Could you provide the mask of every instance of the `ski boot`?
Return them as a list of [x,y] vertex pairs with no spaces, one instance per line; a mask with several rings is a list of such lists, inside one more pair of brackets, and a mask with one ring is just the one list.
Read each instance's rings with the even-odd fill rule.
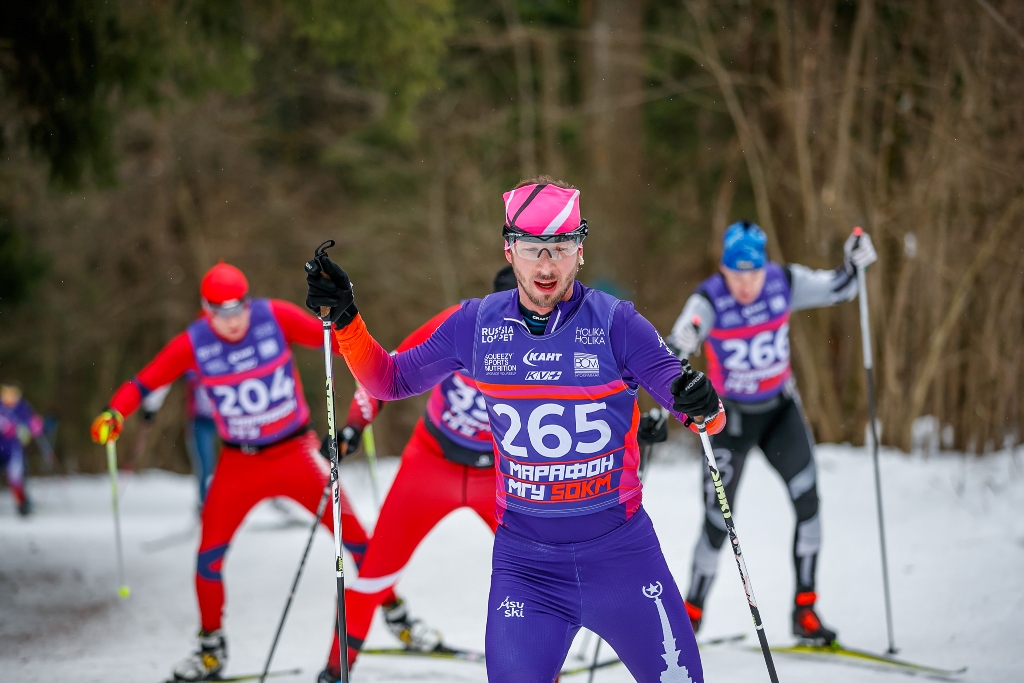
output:
[[173,681],[185,681],[192,682],[217,680],[227,661],[227,654],[226,639],[221,629],[208,633],[201,631],[198,636],[197,650],[191,655],[182,661],[175,667]]
[[18,503],[17,508],[17,513],[22,517],[26,517],[30,515],[33,511],[33,506],[31,501],[27,496]]
[[809,591],[796,594],[792,617],[793,625],[793,634],[803,641],[816,645],[830,645],[835,641],[837,636],[836,632],[824,626],[821,622],[814,608],[817,593]]
[[440,632],[427,626],[420,619],[410,619],[405,601],[397,597],[393,602],[382,606],[386,623],[394,636],[400,640],[407,649],[425,652],[433,651],[442,647],[442,638]]
[[684,603],[694,634],[698,633],[702,619],[702,608],[695,605],[689,601],[685,601]]

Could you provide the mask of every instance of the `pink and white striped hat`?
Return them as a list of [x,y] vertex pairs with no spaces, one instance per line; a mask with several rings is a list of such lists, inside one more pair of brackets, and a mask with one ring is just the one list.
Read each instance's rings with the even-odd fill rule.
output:
[[581,220],[579,204],[579,190],[562,188],[552,184],[530,184],[503,194],[505,206],[505,227],[503,232],[506,237],[514,235],[550,236],[586,233],[586,222]]

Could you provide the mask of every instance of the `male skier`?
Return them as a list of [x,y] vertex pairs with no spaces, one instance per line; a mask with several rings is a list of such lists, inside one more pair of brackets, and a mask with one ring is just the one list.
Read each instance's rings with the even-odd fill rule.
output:
[[39,438],[43,432],[44,422],[24,397],[19,387],[11,383],[0,384],[0,458],[4,462],[7,480],[16,504],[18,514],[24,517],[32,512],[32,504],[25,487],[25,467],[24,446],[34,438]]
[[[215,406],[214,417],[223,445],[217,467],[201,515],[202,531],[197,561],[196,588],[201,616],[201,627],[195,652],[175,667],[174,678],[180,682],[219,679],[227,660],[226,638],[221,626],[225,601],[221,569],[232,537],[250,510],[264,499],[286,495],[312,512],[316,509],[328,480],[327,466],[318,454],[319,440],[308,424],[309,414],[290,344],[316,348],[322,346],[322,324],[292,303],[275,299],[251,299],[245,274],[233,266],[222,263],[213,267],[202,279],[200,290],[204,315],[168,343],[147,366],[115,392],[107,409],[93,421],[91,437],[100,444],[119,437],[125,416],[129,416],[152,390],[170,383],[188,371],[194,372]],[[342,493],[344,543],[359,564],[369,538]],[[327,529],[333,529],[332,509],[328,505],[322,520]]]
[[699,655],[681,596],[666,563],[651,522],[641,504],[636,433],[640,417],[635,395],[639,385],[675,413],[706,417],[712,434],[725,426],[717,395],[706,377],[687,368],[685,374],[652,325],[628,303],[575,282],[587,228],[579,213],[579,190],[545,176],[523,181],[505,196],[505,254],[516,275],[518,289],[466,301],[422,344],[391,357],[370,335],[354,307],[351,283],[345,272],[325,255],[307,266],[308,308],[330,307],[341,352],[359,383],[378,400],[394,400],[425,392],[456,370],[475,381],[484,398],[494,441],[497,496],[495,537],[486,636],[488,680],[492,683],[550,683],[556,678],[575,633],[584,625],[610,642],[637,682],[703,681]]
[[[368,633],[376,607],[397,582],[412,554],[426,535],[448,514],[461,507],[470,507],[494,531],[494,459],[492,439],[484,398],[473,379],[456,371],[432,388],[424,417],[418,421],[402,454],[401,464],[382,507],[357,578],[346,587],[347,636],[349,665],[353,664]],[[339,452],[346,456],[357,450],[363,429],[374,420],[384,403],[371,397],[362,387],[358,387],[340,436]],[[441,644],[439,634],[413,619],[411,630],[395,633],[410,648],[430,651]],[[425,341],[441,324],[462,307],[456,304],[436,315],[402,341],[395,353],[400,353]],[[504,267],[494,278],[494,292],[513,290],[517,282],[510,266]],[[333,652],[317,683],[334,683],[340,679],[340,672],[333,663],[340,661]],[[389,627],[394,614],[385,613]]]
[[[812,438],[791,373],[788,331],[790,312],[851,301],[857,294],[855,267],[868,265],[878,258],[868,235],[849,238],[844,246],[845,263],[833,271],[815,270],[796,264],[783,266],[766,260],[766,234],[756,225],[743,220],[726,229],[720,272],[705,280],[688,299],[667,340],[681,357],[689,357],[704,343],[710,379],[721,396],[729,419],[727,429],[711,439],[729,503],[735,510],[737,489],[748,451],[756,444],[785,482],[797,517],[792,556],[797,573],[792,623],[794,636],[826,645],[836,639],[835,631],[822,625],[816,611],[815,573],[821,538]],[[709,473],[704,476],[706,511],[703,531],[695,548],[692,575],[686,604],[695,632],[699,628],[708,591],[716,572],[719,553],[727,534]]]

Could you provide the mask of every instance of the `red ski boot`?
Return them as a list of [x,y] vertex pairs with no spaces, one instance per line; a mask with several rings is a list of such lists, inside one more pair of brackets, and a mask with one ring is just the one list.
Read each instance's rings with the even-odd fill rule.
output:
[[702,618],[702,608],[696,606],[688,601],[685,601],[684,604],[691,623],[692,629],[695,634],[698,632]]
[[831,645],[836,639],[836,632],[824,626],[821,622],[814,608],[816,597],[816,592],[802,592],[795,595],[795,605],[792,617],[793,623],[793,634],[802,640],[818,645]]

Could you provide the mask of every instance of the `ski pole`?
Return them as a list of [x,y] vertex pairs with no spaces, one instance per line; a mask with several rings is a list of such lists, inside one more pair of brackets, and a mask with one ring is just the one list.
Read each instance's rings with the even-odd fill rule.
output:
[[291,587],[266,660],[264,669],[260,677],[260,683],[264,682],[269,672],[274,654],[297,588],[321,519],[324,513],[331,490],[331,486],[326,486],[319,502],[311,528],[307,543]]
[[367,424],[363,432],[363,443],[366,455],[371,486],[375,509],[379,512],[381,505],[377,474],[377,461],[374,436],[372,428],[372,424]]
[[[338,441],[335,415],[331,335],[332,337],[332,324],[329,318],[330,308],[322,305],[320,312],[323,329],[326,384],[328,432],[329,436],[330,482],[332,489],[337,591],[337,628],[339,639],[339,666],[341,674],[341,683],[349,683],[349,672],[347,650],[347,630],[345,604],[344,571],[341,518]],[[327,240],[316,249],[314,257],[305,264],[306,271],[311,274],[319,271],[323,277],[329,277],[320,267],[318,259],[329,248],[335,245],[334,240]]]
[[36,444],[41,454],[44,465],[48,474],[54,474],[56,467],[56,460],[55,453],[44,432],[35,438]]
[[[778,678],[757,605],[749,576],[741,550],[731,511],[706,429],[703,415],[690,417],[696,425],[712,480],[715,487],[720,508],[727,528],[736,562],[767,668],[772,683],[778,683]],[[683,360],[684,372],[688,369],[688,362]]]
[[108,439],[106,444],[108,468],[110,476],[112,495],[112,507],[114,523],[119,585],[118,594],[122,599],[130,596],[130,590],[124,580],[124,567],[119,510],[116,443],[114,439]]
[[584,661],[586,656],[586,652],[589,648],[589,644],[590,640],[594,633],[588,629],[584,629],[584,633],[582,638],[580,647],[576,658],[581,661]]
[[135,440],[132,446],[130,459],[132,471],[141,471],[144,453],[145,453],[149,435],[153,427],[153,417],[148,418],[143,417],[136,432]]
[[[641,454],[638,470],[640,480],[643,482],[645,478],[653,452],[653,444],[646,444]],[[656,422],[653,429],[659,430],[667,420],[669,415],[668,411],[655,408],[648,412],[650,416],[655,418]]]
[[[880,542],[889,654],[895,654],[899,651],[895,648],[892,613],[882,495],[879,458],[879,443],[876,420],[876,406],[873,379],[873,365],[868,302],[864,266],[857,266],[858,296],[862,342],[863,363],[865,371],[868,397],[869,421],[872,440],[872,455]],[[855,247],[858,243],[864,231],[858,225],[853,231],[856,238]]]
[[598,637],[593,659],[588,678],[588,683],[593,683],[597,667],[598,660],[601,647],[603,640],[601,637]]

